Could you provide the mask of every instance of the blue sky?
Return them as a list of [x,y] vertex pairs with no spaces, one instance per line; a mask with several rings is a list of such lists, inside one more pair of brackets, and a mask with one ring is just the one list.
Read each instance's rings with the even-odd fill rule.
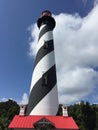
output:
[[[75,24],[76,21],[76,25],[71,25],[75,30],[76,32],[76,28],[82,26],[82,22],[80,21],[86,21],[86,19],[91,16],[87,16],[95,7],[94,3],[98,1],[90,0],[39,0],[0,0],[0,101],[11,98],[16,101],[20,102],[25,92],[28,96],[31,82],[34,60],[34,56],[31,56],[30,53],[34,54],[33,53],[34,49],[30,51],[30,47],[31,49],[33,45],[36,40],[33,39],[32,32],[34,32],[34,28],[32,30],[32,26],[36,28],[34,24],[35,24],[42,11],[46,9],[50,10],[54,15],[57,20],[61,18],[62,18],[60,22],[63,23],[63,17],[59,15],[61,14],[62,12],[65,18],[68,15],[68,19],[72,19],[72,20],[71,24]],[[75,98],[75,100],[71,100],[67,103],[72,103],[82,100],[87,100],[93,102],[98,102],[95,100],[91,100],[94,96],[94,91],[95,91],[91,86],[91,91],[83,96],[79,97],[79,100],[76,100],[76,97]],[[94,65],[90,63],[92,63],[91,61],[87,67],[88,68],[90,68],[97,71],[95,68],[97,68],[98,64]],[[64,97],[64,95],[68,95],[63,93],[63,96],[60,97],[60,101],[63,103],[67,101],[67,97]],[[96,91],[97,90],[96,84],[96,80],[93,84],[94,88],[96,87]],[[38,37],[38,33],[34,33],[36,34],[35,39]],[[82,67],[83,71],[81,73],[85,72],[85,68]],[[94,72],[95,76],[91,77],[91,82],[93,77],[97,77],[95,73]],[[62,92],[61,93],[59,89],[59,95],[62,95]],[[72,70],[76,72],[81,70],[77,70]],[[66,101],[61,101],[65,98],[66,98]],[[61,81],[59,77],[59,85]],[[55,33],[55,39],[57,34],[58,33]],[[71,97],[72,95],[73,94],[69,93]],[[73,18],[74,20],[77,19],[74,23]],[[58,76],[59,74],[59,68],[58,70]],[[62,86],[61,84],[61,89],[63,90]],[[59,63],[57,67],[58,69],[59,65]],[[92,92],[93,94],[91,98],[91,96]],[[60,29],[59,27],[56,29]],[[59,61],[57,60],[57,62],[61,62]],[[62,72],[60,69],[60,73]],[[77,95],[73,95],[78,97]],[[58,25],[60,25],[59,22]],[[65,54],[66,56],[66,51]],[[79,65],[78,68],[80,67]],[[70,83],[69,79],[68,80]]]

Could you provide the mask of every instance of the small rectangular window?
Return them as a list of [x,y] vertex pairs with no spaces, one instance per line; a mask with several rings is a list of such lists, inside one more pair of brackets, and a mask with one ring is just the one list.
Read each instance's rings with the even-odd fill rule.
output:
[[42,79],[42,84],[43,86],[47,86],[48,82],[48,80],[47,76],[48,78],[47,74],[43,74]]
[[45,42],[44,45],[44,49],[48,49],[48,42]]

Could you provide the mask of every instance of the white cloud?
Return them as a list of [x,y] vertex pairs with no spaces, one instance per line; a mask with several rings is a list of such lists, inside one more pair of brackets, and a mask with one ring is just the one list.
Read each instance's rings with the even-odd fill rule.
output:
[[27,93],[24,93],[22,97],[22,102],[21,100],[20,104],[28,104],[28,97]]
[[[96,86],[98,85],[98,73],[96,69],[94,68],[98,67],[98,28],[97,24],[98,18],[98,6],[97,4],[94,8],[86,17],[82,18],[77,14],[73,15],[70,15],[62,13],[58,15],[54,16],[56,21],[56,27],[54,30],[54,41],[56,62],[57,72],[57,76],[59,95],[59,99],[61,103],[63,103],[67,104],[81,100],[87,96],[91,94],[93,98],[94,91],[97,89],[98,90]],[[37,26],[34,24],[33,28],[31,28],[31,32],[32,40],[30,43],[30,54],[31,56],[35,56],[36,52],[36,48],[38,36],[39,31],[38,30]]]
[[35,57],[37,50],[37,39],[39,38],[37,38],[39,31],[36,24],[35,24],[31,26],[30,26],[28,30],[32,33],[31,34],[29,41],[31,41],[29,43],[30,47],[29,54],[30,56],[34,56]]
[[94,5],[95,7],[98,3],[98,0],[94,0]]
[[8,99],[4,97],[0,99],[0,102],[4,102],[8,101]]
[[64,72],[61,76],[63,77],[58,77],[61,79],[58,79],[58,83],[59,89],[58,87],[60,100],[62,103],[70,103],[81,100],[85,97],[92,93],[93,91],[94,93],[95,87],[98,83],[97,84],[98,80],[98,73],[92,69],[90,68],[77,68],[75,69],[74,69],[70,71],[67,71],[64,75]]
[[0,102],[5,102],[9,100],[14,100],[11,98],[2,97],[1,99],[0,97]]

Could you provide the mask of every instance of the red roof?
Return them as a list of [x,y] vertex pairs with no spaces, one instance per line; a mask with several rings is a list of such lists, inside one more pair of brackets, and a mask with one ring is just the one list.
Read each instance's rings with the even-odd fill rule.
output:
[[34,124],[43,118],[45,118],[54,124],[56,128],[57,129],[61,128],[62,129],[71,129],[78,130],[79,129],[72,117],[60,116],[24,116],[16,115],[11,122],[8,128],[34,128]]

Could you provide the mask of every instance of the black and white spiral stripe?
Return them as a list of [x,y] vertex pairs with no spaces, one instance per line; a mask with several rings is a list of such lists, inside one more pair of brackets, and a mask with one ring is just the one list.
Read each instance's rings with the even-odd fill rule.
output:
[[32,78],[31,85],[29,101],[27,109],[27,115],[55,115],[57,113],[58,107],[58,101],[56,81],[56,69],[55,65],[54,50],[53,36],[52,32],[53,28],[51,28],[51,26],[47,24],[42,24],[40,28],[40,30],[38,42],[37,49],[37,53],[35,61],[34,69]]

